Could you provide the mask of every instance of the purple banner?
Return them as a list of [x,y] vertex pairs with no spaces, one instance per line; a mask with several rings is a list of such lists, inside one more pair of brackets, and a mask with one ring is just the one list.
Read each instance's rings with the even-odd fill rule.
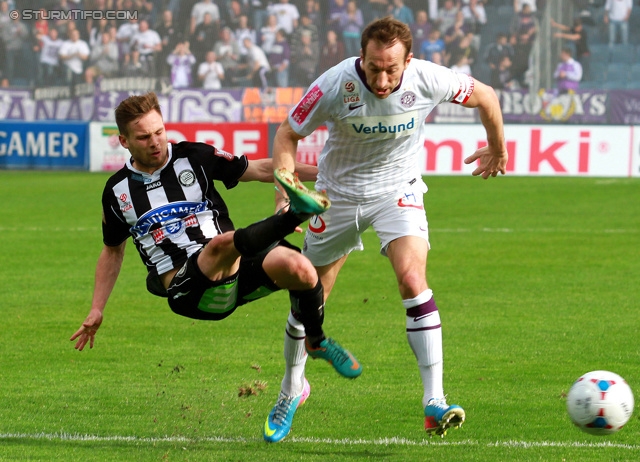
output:
[[90,121],[93,113],[93,96],[71,97],[64,97],[52,99],[34,99],[34,91],[26,90],[0,89],[0,119],[4,120],[25,121],[43,121],[47,120],[58,121],[68,120],[69,121]]
[[616,90],[609,92],[610,101],[609,112],[609,123],[616,125],[636,125],[640,124],[640,92],[632,90]]
[[143,79],[139,81],[134,79],[106,79],[97,83],[95,93],[95,111],[93,121],[115,122],[114,110],[121,100],[135,94],[142,94],[148,91],[156,91],[162,110],[165,122],[208,122],[217,123],[242,121],[242,99],[243,89],[219,90],[189,89],[174,90],[170,87],[166,87],[162,82],[155,79]]
[[560,94],[554,89],[547,90],[541,89],[536,93],[524,91],[497,91],[500,99],[505,123],[562,123],[585,124],[609,124],[607,106],[608,92],[603,90],[579,90],[575,92]]
[[[124,78],[120,79],[105,79],[92,86],[77,86],[73,91],[66,87],[42,88],[35,90],[0,89],[0,119],[19,121],[91,121],[114,122],[114,110],[118,103],[130,95],[156,90],[166,122],[205,122],[215,123],[253,121],[263,121],[277,122],[266,115],[285,118],[290,103],[296,104],[283,97],[276,98],[277,102],[261,100],[258,105],[248,103],[256,89],[241,89],[218,90],[188,89],[174,90],[163,81],[152,78]],[[498,91],[505,123],[551,124],[555,123],[629,125],[640,124],[640,90],[596,90],[586,89],[559,95],[555,89],[543,90],[538,92],[516,91]],[[478,111],[451,104],[438,105],[429,117],[427,122],[440,123],[479,123]],[[282,95],[290,93],[296,96],[292,89],[278,89]],[[260,117],[256,116],[256,108],[260,109]]]

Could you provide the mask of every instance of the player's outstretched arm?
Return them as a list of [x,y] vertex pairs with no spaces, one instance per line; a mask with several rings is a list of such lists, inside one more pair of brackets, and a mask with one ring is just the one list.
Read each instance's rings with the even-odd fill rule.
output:
[[[240,181],[246,182],[250,181],[273,182],[274,178],[273,174],[274,170],[274,164],[273,159],[269,158],[264,159],[250,160],[247,168],[244,174],[240,177]],[[302,181],[315,181],[318,170],[316,166],[309,165],[298,162],[295,162],[295,171],[298,172],[299,176]]]
[[[287,118],[278,129],[275,136],[273,147],[273,166],[274,170],[284,168],[292,172],[296,171],[296,168],[302,164],[295,163],[298,141],[303,138],[295,132],[289,123]],[[276,211],[280,210],[287,205],[287,197],[276,181],[276,186],[277,190],[275,199],[276,205]],[[312,168],[308,167],[302,167],[299,172],[302,181],[314,180]]]
[[117,280],[124,257],[126,241],[118,246],[104,246],[98,259],[95,276],[95,284],[91,310],[80,327],[70,338],[71,342],[77,339],[75,349],[82,351],[88,342],[91,349],[94,347],[95,335],[103,320],[103,312],[109,297]]
[[465,164],[470,164],[479,160],[479,166],[471,173],[475,176],[481,175],[484,179],[497,176],[498,173],[505,174],[508,157],[504,135],[504,128],[502,114],[500,104],[497,96],[493,88],[475,79],[474,86],[474,90],[471,96],[464,106],[478,109],[481,121],[487,134],[488,145],[475,151],[475,153],[465,159]]

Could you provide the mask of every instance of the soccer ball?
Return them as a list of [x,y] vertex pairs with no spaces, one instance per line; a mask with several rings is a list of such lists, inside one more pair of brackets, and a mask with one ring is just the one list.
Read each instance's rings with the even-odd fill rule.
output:
[[575,381],[567,395],[567,408],[570,418],[577,427],[590,434],[597,435],[608,435],[618,431],[627,423],[633,412],[634,402],[632,391],[624,379],[615,373],[607,371],[593,371],[585,374]]

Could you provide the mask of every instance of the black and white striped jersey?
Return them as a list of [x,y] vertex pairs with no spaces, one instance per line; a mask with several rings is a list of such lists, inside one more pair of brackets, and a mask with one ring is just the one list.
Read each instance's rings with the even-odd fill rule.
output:
[[244,156],[238,157],[204,143],[183,142],[168,145],[169,159],[166,165],[151,175],[136,170],[129,161],[107,181],[102,197],[103,215],[103,242],[109,246],[117,246],[131,236],[143,261],[151,273],[162,274],[185,263],[188,257],[217,235],[234,229],[227,206],[213,184],[214,180],[220,181],[229,189],[237,185],[239,179],[247,169],[248,161]]

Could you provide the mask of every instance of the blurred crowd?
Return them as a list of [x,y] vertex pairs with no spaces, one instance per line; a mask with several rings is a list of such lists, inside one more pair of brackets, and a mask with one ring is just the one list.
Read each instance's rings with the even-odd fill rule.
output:
[[[165,78],[176,88],[274,87],[307,86],[322,72],[347,57],[359,55],[361,32],[367,23],[382,16],[391,15],[410,25],[414,38],[413,51],[416,56],[471,74],[477,59],[489,64],[491,70],[491,83],[499,88],[526,86],[527,56],[538,29],[535,0],[513,0],[513,23],[509,33],[500,35],[481,57],[481,30],[487,23],[486,4],[497,0],[147,0],[0,0],[0,82],[2,86],[46,86],[93,82],[99,77],[132,77],[139,76]],[[104,12],[86,17],[59,14],[60,11]],[[120,13],[116,19],[107,19],[107,11]]]

